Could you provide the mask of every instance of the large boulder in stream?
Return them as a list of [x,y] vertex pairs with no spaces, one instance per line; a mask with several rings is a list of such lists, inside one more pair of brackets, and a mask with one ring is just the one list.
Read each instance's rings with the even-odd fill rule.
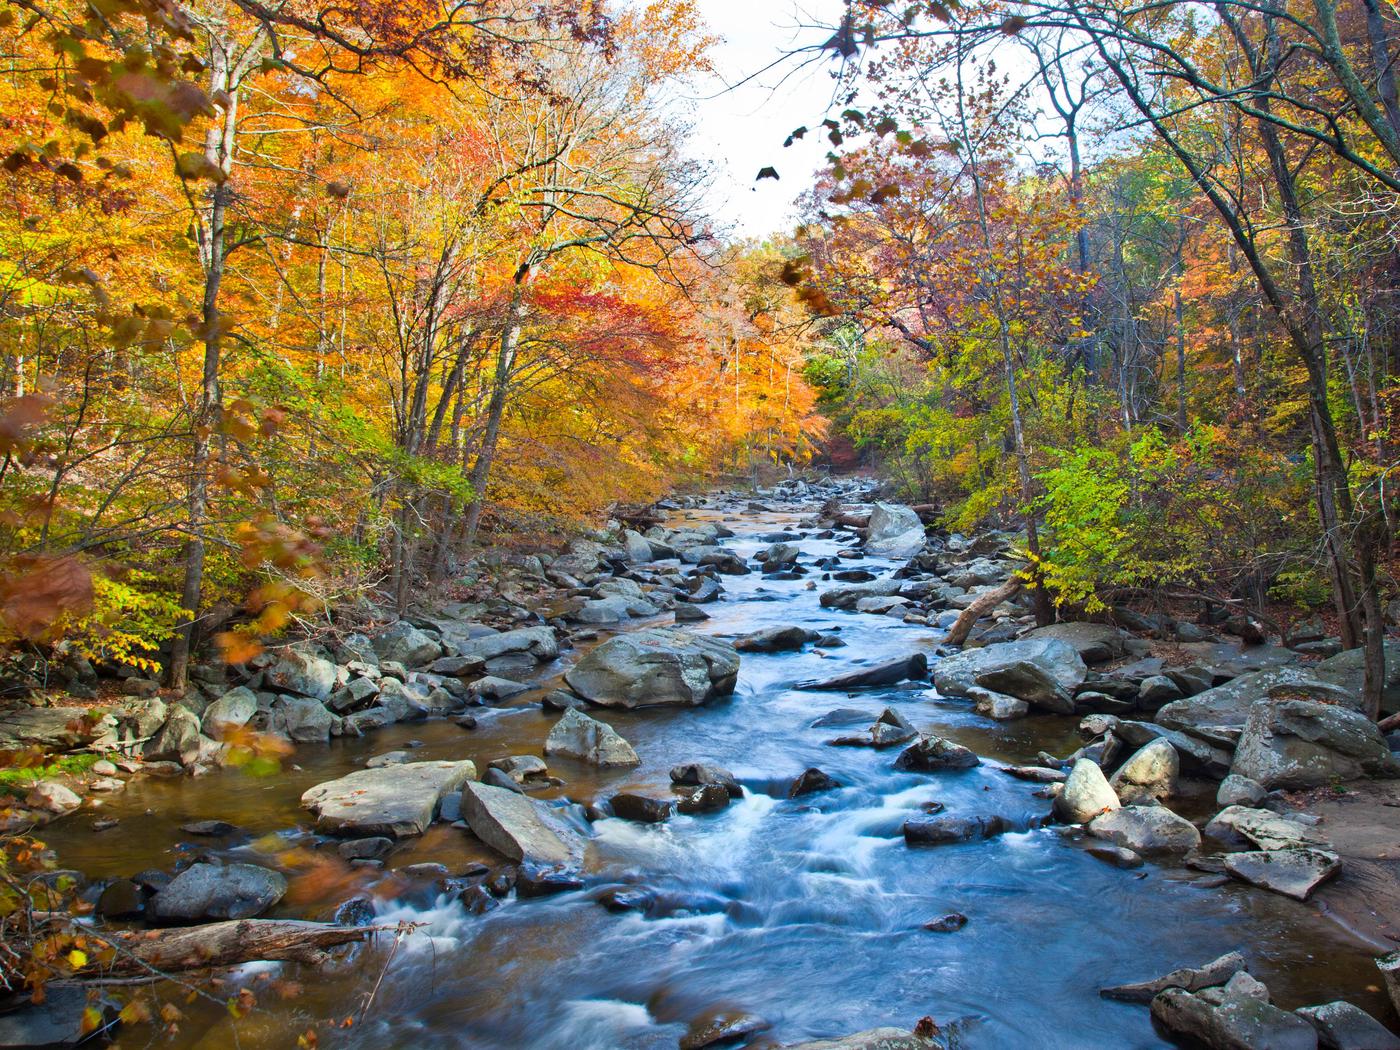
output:
[[1113,625],[1088,622],[1063,622],[1035,629],[1027,634],[1026,638],[1033,640],[1053,639],[1062,641],[1072,646],[1087,664],[1102,663],[1124,655],[1127,636],[1123,630]]
[[1088,833],[1092,836],[1144,854],[1157,853],[1186,853],[1199,847],[1201,840],[1200,833],[1193,824],[1162,806],[1128,806],[1096,816],[1087,826]]
[[796,625],[770,627],[736,638],[734,645],[737,652],[773,653],[799,651],[803,646],[819,637],[819,633]]
[[925,531],[921,520],[912,508],[896,504],[878,503],[873,506],[867,528],[865,550],[869,553],[893,559],[905,559],[910,558],[922,551],[925,541]]
[[862,599],[873,597],[888,597],[897,595],[904,585],[904,581],[891,579],[878,579],[829,589],[820,593],[819,602],[822,607],[852,611]]
[[544,745],[544,753],[577,759],[601,767],[632,767],[640,764],[640,758],[629,742],[608,725],[592,718],[575,709],[569,709],[553,727],[546,738]]
[[794,688],[802,690],[840,691],[894,685],[906,680],[923,678],[927,672],[927,657],[920,652],[908,656],[870,667],[856,669],[827,679],[809,680],[797,683]]
[[1087,758],[1075,762],[1060,794],[1054,799],[1052,810],[1056,818],[1064,823],[1079,824],[1086,823],[1103,813],[1119,809],[1121,802],[1113,787],[1109,783],[1098,764]]
[[932,670],[935,687],[944,696],[969,697],[977,686],[1020,699],[1036,707],[1059,713],[1074,713],[1074,692],[1086,679],[1088,672],[1085,663],[1073,646],[1057,638],[1025,639],[966,650],[937,662]]
[[582,858],[583,842],[580,836],[544,804],[508,789],[471,782],[463,785],[461,804],[462,817],[478,839],[512,861],[551,866],[575,866]]
[[1218,734],[1211,732],[1219,727],[1239,727],[1245,724],[1255,704],[1277,697],[1308,697],[1352,708],[1359,706],[1359,695],[1353,696],[1334,684],[1319,679],[1308,670],[1284,666],[1244,674],[1225,683],[1187,698],[1170,702],[1158,710],[1154,720],[1164,727],[1213,738]]
[[287,881],[280,873],[258,865],[242,863],[227,864],[197,863],[179,873],[152,898],[147,907],[147,914],[156,922],[171,923],[242,919],[259,916],[279,901],[288,889]]
[[590,702],[607,707],[632,708],[652,706],[696,706],[713,698],[734,692],[740,659],[732,644],[676,628],[656,628],[614,637],[586,654],[564,677],[572,691]]
[[1312,700],[1259,701],[1251,710],[1238,744],[1231,772],[1255,781],[1266,788],[1305,789],[1367,776],[1400,776],[1400,767],[1375,724],[1358,712]]
[[1267,990],[1246,973],[1239,973],[1223,987],[1194,992],[1172,987],[1157,995],[1151,1002],[1152,1017],[1163,1027],[1178,1037],[1187,1037],[1206,1047],[1222,1050],[1318,1050],[1318,1034],[1308,1020],[1274,1006],[1268,1000]]
[[436,761],[401,764],[357,771],[335,780],[317,785],[302,794],[301,805],[317,815],[317,830],[323,833],[353,836],[384,836],[400,838],[422,834],[434,819],[443,797],[459,788],[477,774],[472,761]]

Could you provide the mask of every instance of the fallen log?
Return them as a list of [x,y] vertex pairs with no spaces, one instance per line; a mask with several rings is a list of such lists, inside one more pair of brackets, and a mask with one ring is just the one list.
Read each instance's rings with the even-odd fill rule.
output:
[[85,931],[87,937],[110,944],[117,954],[101,976],[114,977],[150,974],[153,970],[163,974],[234,966],[255,961],[290,961],[318,965],[329,960],[328,948],[362,941],[375,932],[396,932],[404,927],[389,925],[355,927],[309,921],[244,919],[187,927],[140,931],[103,932]]
[[944,645],[961,645],[965,641],[976,621],[984,614],[1002,602],[1009,600],[1019,594],[1024,582],[1018,577],[1012,576],[1008,581],[993,590],[983,593],[964,609],[952,626],[943,641]]

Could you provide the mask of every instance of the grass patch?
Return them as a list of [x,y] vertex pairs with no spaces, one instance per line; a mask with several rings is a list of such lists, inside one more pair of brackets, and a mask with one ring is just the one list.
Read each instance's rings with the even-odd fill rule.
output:
[[100,760],[100,755],[85,753],[61,756],[54,760],[36,766],[0,768],[0,792],[22,796],[35,782],[67,775],[79,775],[88,772],[96,762]]

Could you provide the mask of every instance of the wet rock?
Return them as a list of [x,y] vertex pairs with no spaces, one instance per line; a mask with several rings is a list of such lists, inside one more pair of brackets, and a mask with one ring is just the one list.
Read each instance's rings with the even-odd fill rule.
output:
[[1226,871],[1236,878],[1299,900],[1307,900],[1318,886],[1337,874],[1341,867],[1340,857],[1329,851],[1307,847],[1291,847],[1279,849],[1252,851],[1227,855],[1224,859]]
[[[687,591],[677,595],[677,600],[683,603],[696,605],[709,603],[718,600],[723,590],[717,580],[705,575],[698,575],[690,578],[687,582]],[[698,619],[709,619],[708,615],[704,615]],[[677,617],[681,616],[681,611],[678,606]]]
[[743,789],[732,772],[725,768],[711,763],[692,762],[678,765],[671,768],[669,774],[672,783],[677,785],[698,786],[716,783],[723,785],[732,799],[743,798]]
[[1034,640],[1052,639],[1064,642],[1072,646],[1084,661],[1091,664],[1102,663],[1124,655],[1126,636],[1122,629],[1112,625],[1086,622],[1069,622],[1049,625],[1029,632],[1025,637]]
[[969,649],[940,661],[933,667],[933,680],[939,692],[946,696],[971,696],[971,690],[977,686],[1016,697],[1036,706],[1062,713],[1074,713],[1073,694],[1087,677],[1087,668],[1075,649],[1064,641],[1051,638],[998,643],[975,649]]
[[1261,850],[1274,850],[1300,846],[1314,846],[1325,845],[1325,841],[1320,834],[1304,823],[1262,809],[1237,806],[1231,806],[1221,811],[1205,826],[1204,833],[1207,837],[1229,845],[1240,845],[1246,842]]
[[1307,700],[1282,700],[1257,703],[1251,710],[1235,754],[1231,772],[1253,779],[1266,788],[1303,789],[1370,775],[1396,776],[1400,768],[1376,725],[1360,713],[1326,703]]
[[470,687],[472,694],[482,700],[494,702],[500,702],[519,695],[528,691],[530,687],[520,682],[492,675],[488,675],[477,680]]
[[237,830],[234,824],[221,820],[212,819],[190,822],[182,825],[180,830],[184,833],[203,837],[219,837],[231,834]]
[[329,698],[337,684],[337,667],[333,662],[305,649],[293,647],[279,650],[272,654],[262,673],[264,685],[269,690],[314,698],[323,701]]
[[892,685],[906,680],[923,678],[927,673],[928,665],[926,656],[920,652],[910,656],[867,668],[854,670],[831,678],[805,681],[796,684],[795,689],[806,690],[840,691]]
[[502,632],[475,638],[459,643],[460,656],[489,661],[509,654],[522,653],[529,654],[537,662],[547,662],[559,656],[559,641],[553,628],[546,626],[535,626]]
[[147,762],[173,761],[187,766],[199,757],[201,744],[200,719],[179,703],[170,707],[166,722],[146,745],[143,755]]
[[949,933],[958,931],[967,925],[968,919],[964,914],[953,912],[944,915],[923,924],[922,928],[927,931],[939,933]]
[[1267,794],[1267,790],[1255,780],[1236,774],[1229,774],[1222,782],[1217,792],[1216,800],[1218,805],[1225,807],[1239,806],[1252,807],[1258,806],[1264,799]]
[[517,781],[504,772],[498,769],[487,769],[482,778],[482,783],[492,787],[500,788],[518,793],[523,793],[524,789],[521,782]]
[[723,1009],[709,1012],[691,1022],[685,1035],[680,1038],[679,1050],[701,1050],[746,1041],[770,1028],[770,1024],[762,1018],[739,1011]]
[[610,726],[572,708],[553,726],[544,743],[544,753],[572,758],[606,768],[632,767],[640,764],[640,759],[630,744]]
[[980,764],[980,760],[970,749],[941,737],[931,736],[922,738],[901,753],[895,763],[897,769],[926,772],[970,769]]
[[1098,859],[1119,868],[1132,869],[1143,866],[1144,861],[1143,857],[1133,850],[1124,847],[1108,845],[1093,845],[1086,848],[1086,852]]
[[618,818],[641,823],[662,823],[669,819],[674,809],[674,800],[654,798],[634,793],[624,792],[612,796],[609,802],[613,812]]
[[772,543],[765,551],[762,561],[766,568],[775,569],[790,566],[796,563],[801,554],[801,549],[796,543],[784,541]]
[[942,845],[995,837],[1009,830],[1009,823],[1002,817],[963,817],[944,815],[909,819],[902,827],[902,833],[907,844],[914,845]]
[[381,836],[365,837],[338,843],[336,848],[339,856],[346,860],[367,859],[382,859],[390,853],[395,845],[393,839]]
[[1097,816],[1086,827],[1090,835],[1142,853],[1187,853],[1200,845],[1200,833],[1190,822],[1161,806],[1129,806]]
[[1129,804],[1169,797],[1177,793],[1180,758],[1171,743],[1166,738],[1158,738],[1149,742],[1131,756],[1113,776],[1110,782],[1121,801]]
[[679,604],[674,611],[674,616],[676,624],[701,622],[710,619],[710,615],[693,604]]
[[1206,1046],[1224,1050],[1317,1050],[1317,1034],[1308,1021],[1251,995],[1228,995],[1217,1006],[1199,993],[1173,988],[1162,992],[1151,1001],[1153,1019],[1173,1034],[1196,1039]]
[[525,861],[536,864],[574,866],[582,856],[583,844],[577,833],[542,803],[504,789],[469,782],[462,785],[462,816],[476,837],[499,853],[516,862]]
[[933,1034],[927,1035],[890,1027],[881,1027],[838,1038],[828,1039],[785,1045],[781,1050],[942,1050],[943,1045]]
[[149,901],[147,912],[155,921],[169,923],[250,918],[261,915],[279,901],[288,889],[286,879],[279,873],[257,865],[241,863],[227,864],[197,863],[178,874]]
[[1052,808],[1055,817],[1065,823],[1077,824],[1086,823],[1105,813],[1119,809],[1121,805],[1120,799],[1097,763],[1087,759],[1081,759],[1075,762],[1065,782],[1063,791],[1055,798]]
[[226,693],[207,707],[202,716],[202,731],[215,740],[221,739],[226,733],[244,727],[258,711],[258,698],[250,689],[240,686]]
[[516,872],[515,889],[518,897],[522,899],[538,898],[581,889],[585,884],[575,867],[525,862],[521,864]]
[[82,803],[82,797],[58,781],[45,780],[35,784],[25,796],[25,806],[52,814],[63,814],[78,808]]
[[1064,783],[1067,778],[1067,773],[1062,769],[1039,766],[1004,766],[1001,771],[1017,779],[1039,783]]
[[677,803],[677,809],[683,814],[695,814],[718,811],[727,807],[732,799],[728,789],[722,782],[705,783],[680,799]]
[[824,591],[819,598],[821,607],[853,611],[860,600],[867,597],[891,596],[897,594],[903,585],[903,580],[885,579],[853,584]]
[[1223,985],[1237,973],[1246,971],[1246,964],[1243,956],[1237,952],[1230,952],[1198,968],[1180,968],[1153,980],[1110,987],[1100,989],[1100,995],[1105,998],[1123,1001],[1148,1003],[1159,993],[1171,987],[1193,992],[1206,988]]
[[777,653],[799,650],[806,644],[816,638],[816,633],[798,626],[774,626],[742,636],[735,641],[734,646],[737,652]]
[[650,706],[694,706],[733,692],[739,668],[739,656],[732,646],[719,640],[672,628],[654,628],[612,638],[585,655],[564,677],[573,691],[600,706],[631,708]]
[[817,768],[809,768],[799,775],[788,790],[787,797],[792,798],[833,790],[841,786],[838,782],[824,772]]
[[389,766],[404,764],[411,761],[412,755],[408,750],[396,750],[373,756],[365,762],[365,767],[371,769],[377,769]]
[[970,698],[974,700],[977,713],[998,721],[1009,721],[1027,716],[1031,709],[1027,701],[977,686],[969,691]]
[[[78,987],[54,987],[47,990],[42,1004],[21,1006],[9,1012],[0,1013],[0,1048],[26,1048],[76,1045],[89,1039],[91,1034],[86,1013],[90,1005],[87,989]],[[99,1012],[104,1022],[107,1015],[99,1008]]]
[[461,787],[476,774],[475,765],[471,761],[451,762],[440,761],[411,763],[375,769],[361,770],[311,788],[301,796],[301,804],[316,814],[318,832],[351,836],[384,836],[400,838],[421,834],[432,822],[443,796]]
[[809,724],[813,728],[856,725],[869,718],[870,712],[866,709],[846,707],[833,709]]
[[1352,1004],[1342,1001],[1297,1009],[1295,1013],[1310,1023],[1317,1032],[1320,1047],[1324,1050],[1400,1050],[1400,1038],[1367,1013]]
[[107,885],[103,890],[95,906],[96,914],[106,919],[130,919],[143,915],[146,909],[147,897],[142,888],[131,879],[117,879]]
[[926,539],[924,527],[916,512],[911,507],[877,502],[872,508],[866,534],[865,549],[867,553],[894,559],[906,559],[917,555],[923,548]]
[[548,766],[539,756],[527,755],[517,755],[491,761],[488,765],[489,768],[503,773],[518,784],[530,779],[542,779],[548,775]]

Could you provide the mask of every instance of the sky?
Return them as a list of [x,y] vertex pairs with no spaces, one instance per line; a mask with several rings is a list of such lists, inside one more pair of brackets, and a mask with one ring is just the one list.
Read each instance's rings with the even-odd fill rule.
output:
[[[761,237],[774,232],[790,231],[795,222],[792,201],[811,184],[831,145],[816,132],[786,149],[783,142],[797,126],[816,127],[826,114],[834,86],[828,72],[835,65],[829,59],[798,70],[792,60],[766,72],[759,72],[795,46],[822,42],[830,34],[801,29],[800,25],[839,21],[843,0],[696,0],[713,33],[723,38],[713,57],[719,78],[697,85],[697,98],[689,100],[695,125],[691,148],[696,156],[713,164],[714,182],[708,200],[709,210],[720,227],[728,227],[733,237]],[[767,165],[777,168],[781,179],[755,182],[758,171]]]

